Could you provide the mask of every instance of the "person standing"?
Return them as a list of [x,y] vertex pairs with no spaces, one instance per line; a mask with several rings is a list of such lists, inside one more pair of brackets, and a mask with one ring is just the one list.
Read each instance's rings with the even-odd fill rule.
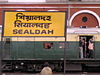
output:
[[94,58],[94,45],[92,37],[89,41],[88,50],[89,48],[89,58]]
[[79,44],[80,54],[80,58],[83,58],[83,52],[84,40],[81,38],[80,37]]

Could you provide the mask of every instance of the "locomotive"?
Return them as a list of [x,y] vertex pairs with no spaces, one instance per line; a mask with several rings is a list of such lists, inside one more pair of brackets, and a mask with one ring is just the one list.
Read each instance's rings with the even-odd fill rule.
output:
[[[77,3],[75,4],[71,3],[63,4],[9,4],[1,3],[0,6],[0,16],[1,22],[0,20],[1,28],[1,42],[2,62],[2,70],[5,71],[41,71],[42,67],[45,62],[49,62],[50,65],[54,71],[63,71],[65,66],[66,71],[80,71],[89,70],[89,68],[93,68],[95,70],[97,67],[99,70],[100,66],[100,50],[99,52],[100,39],[99,37],[100,31],[99,27],[100,23],[100,15],[99,13],[100,5],[95,3],[91,4],[84,4],[75,2]],[[6,24],[6,26],[9,25],[10,20],[11,20],[13,20],[10,16],[8,17],[9,21],[7,21],[7,23],[4,23],[5,17],[8,15],[3,15],[5,11],[23,12],[30,11],[38,12],[42,13],[42,12],[46,11],[46,13],[50,12],[55,13],[55,11],[58,12],[66,12],[65,16],[65,24],[64,35],[66,36],[43,36],[45,37],[39,36],[31,36],[33,37],[27,36],[2,36],[2,34],[4,34],[5,30],[3,33],[4,27],[2,27]],[[88,47],[89,41],[92,37],[94,41],[94,58],[88,58],[89,51]],[[87,42],[85,45],[84,52],[83,54],[84,58],[82,59],[80,58],[79,39],[81,38],[85,39],[85,42]],[[34,34],[53,34],[54,32],[52,30],[47,32],[46,31],[42,31],[36,30],[35,32],[34,30]],[[33,32],[23,31],[19,29],[20,30],[14,30],[14,34],[16,34],[18,33],[22,35],[24,33],[33,33]],[[20,21],[18,20],[13,23],[17,22],[19,23]],[[58,33],[60,33],[62,29],[61,30],[60,28]],[[9,30],[11,29],[9,28],[5,28]],[[55,16],[58,17],[59,19],[59,16]],[[65,62],[66,65],[64,65]],[[49,19],[50,21],[50,16]]]

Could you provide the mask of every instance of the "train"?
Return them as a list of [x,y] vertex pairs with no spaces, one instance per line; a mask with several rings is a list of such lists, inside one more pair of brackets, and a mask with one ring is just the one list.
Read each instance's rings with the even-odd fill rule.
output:
[[[86,71],[90,69],[93,68],[94,71],[95,69],[100,69],[100,50],[99,50],[100,46],[100,6],[99,3],[96,2],[90,3],[87,4],[87,3],[75,2],[74,3],[62,3],[62,4],[58,3],[53,4],[53,3],[43,3],[43,4],[41,3],[40,4],[34,4],[34,3],[26,4],[23,3],[0,3],[0,31],[1,31],[1,50],[2,71],[25,71],[33,72],[33,71],[41,71],[42,68],[43,68],[43,65],[45,62],[48,62],[50,65],[53,71],[63,71],[66,70],[66,71]],[[8,32],[12,29],[13,27],[11,28],[10,25],[12,25],[12,23],[10,23],[13,20],[11,14],[19,13],[21,16],[22,14],[26,14],[28,12],[28,15],[32,14],[30,12],[34,12],[34,14],[38,15],[38,14],[44,13],[43,16],[59,14],[55,17],[57,19],[59,18],[59,20],[57,21],[54,19],[54,24],[56,24],[56,22],[59,28],[61,26],[61,28],[58,29],[59,33],[63,31],[63,33],[61,33],[61,35],[63,34],[63,36],[49,36],[49,35],[46,35],[46,33],[49,34],[50,33],[50,35],[54,33],[53,31],[48,31],[47,33],[46,31],[41,31],[41,32],[39,30],[35,31],[34,35],[36,33],[36,34],[43,34],[45,33],[45,35],[42,36],[38,35],[35,36],[27,36],[27,35],[22,36],[23,34],[21,33],[22,31],[16,31],[14,30],[14,32],[12,33],[17,34],[18,33],[20,34],[20,36],[15,36],[15,35],[13,35]],[[94,41],[94,58],[89,58],[87,56],[89,54],[88,43],[90,39],[93,38]],[[80,38],[84,38],[87,43],[85,44],[84,52],[83,55],[84,55],[84,58],[80,58],[79,40]],[[50,21],[50,23],[47,21],[48,24],[46,25],[47,27],[45,27],[46,30],[48,29],[48,24],[51,24],[53,21],[52,22]],[[43,20],[51,20],[50,16],[48,16],[49,18]],[[20,20],[17,20],[17,24],[16,25],[21,22]],[[65,22],[60,24],[59,26],[60,21],[64,21]],[[57,13],[61,13],[64,12],[64,15],[62,15]],[[25,32],[22,32],[26,34],[26,33],[29,34],[29,32],[26,31]],[[20,29],[22,28],[20,26],[17,26]],[[56,29],[57,28],[57,26],[53,28]],[[11,12],[9,17],[9,12]],[[14,22],[15,25],[16,21]],[[63,29],[61,29],[62,27],[63,26]],[[33,21],[33,18],[31,22]],[[36,14],[37,12],[38,14]],[[46,14],[46,15],[44,15],[44,14]],[[27,21],[28,23],[29,21]],[[65,25],[65,27],[63,25]],[[32,32],[30,32],[31,34]],[[9,36],[7,36],[9,34]],[[63,18],[62,17],[63,16]]]

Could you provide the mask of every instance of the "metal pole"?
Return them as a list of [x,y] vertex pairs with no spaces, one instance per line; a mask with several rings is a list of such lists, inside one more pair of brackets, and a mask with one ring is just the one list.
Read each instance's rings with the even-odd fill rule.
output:
[[1,42],[0,47],[1,45],[0,50],[0,75],[2,75],[2,50],[3,46],[2,41],[3,41],[2,32],[2,27],[1,29],[1,35],[0,33],[1,38]]
[[[67,38],[67,28],[66,23],[65,24],[65,39],[64,52],[64,75],[66,74],[66,55],[67,43],[66,44]],[[67,17],[65,17],[65,22],[67,21],[67,18],[66,20]]]
[[[68,5],[68,13],[66,14],[68,14],[66,18],[68,19],[66,19],[67,23],[67,26],[65,26],[65,41],[64,54],[64,75],[66,74],[66,57],[67,59],[66,55],[67,51],[66,53],[67,47],[67,28],[69,25],[70,13],[70,5]],[[67,1],[69,2],[69,0]],[[70,3],[68,3],[68,4],[69,4]],[[65,25],[66,25],[66,24],[65,23]]]
[[[65,28],[65,46],[64,46],[64,75],[66,74],[66,35],[68,35],[66,34],[66,28]],[[65,26],[66,27],[66,26]]]

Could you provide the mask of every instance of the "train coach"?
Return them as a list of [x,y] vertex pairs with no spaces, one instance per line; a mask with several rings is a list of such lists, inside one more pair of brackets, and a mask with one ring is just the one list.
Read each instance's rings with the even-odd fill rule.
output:
[[[50,65],[54,71],[63,71],[64,69],[64,63],[66,64],[65,69],[68,71],[81,71],[88,70],[92,67],[95,71],[96,68],[100,69],[100,53],[99,48],[100,42],[100,28],[100,24],[99,19],[100,21],[100,16],[99,12],[100,6],[98,3],[92,3],[88,4],[77,2],[76,3],[58,4],[12,4],[14,3],[9,4],[1,3],[0,6],[0,16],[1,22],[0,20],[1,28],[1,33],[2,33],[1,37],[1,41],[2,61],[2,70],[5,71],[41,71],[45,62],[49,62]],[[94,48],[94,53],[93,58],[89,58],[88,56],[89,52],[88,45],[89,45],[89,41],[92,37],[93,38]],[[85,44],[83,48],[83,58],[80,57],[79,40],[81,38],[83,38],[86,43]],[[56,33],[57,35],[54,34]]]

